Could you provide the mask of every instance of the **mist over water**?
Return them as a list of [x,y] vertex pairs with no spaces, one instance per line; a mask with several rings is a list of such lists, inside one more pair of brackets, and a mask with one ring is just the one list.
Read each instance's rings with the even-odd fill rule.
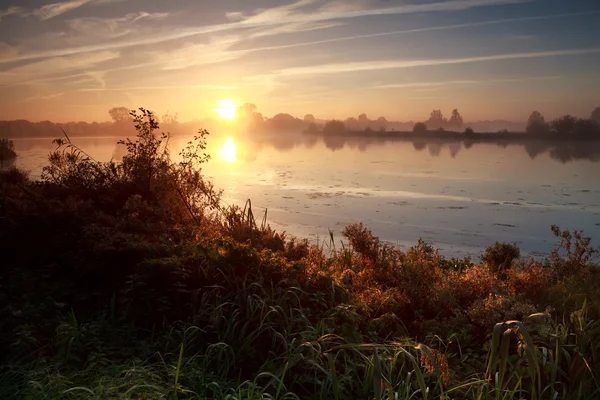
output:
[[[263,136],[261,137],[212,136],[208,142],[212,160],[202,169],[224,192],[224,200],[230,204],[242,204],[250,198],[256,215],[261,215],[267,208],[267,219],[273,228],[316,241],[328,239],[330,229],[339,241],[343,227],[354,222],[363,222],[384,240],[404,246],[413,245],[421,237],[439,248],[443,255],[477,257],[482,249],[496,241],[517,242],[524,254],[539,255],[548,253],[557,243],[549,228],[554,223],[565,229],[581,229],[597,243],[600,238],[600,182],[595,178],[599,159],[595,143],[556,146],[550,142],[523,144],[445,142],[440,140],[406,141],[389,141],[360,138],[321,138],[302,135]],[[54,148],[50,139],[30,139],[15,139],[18,156],[16,166],[28,170],[33,178],[38,177],[50,151]],[[116,144],[118,137],[74,138],[75,143],[97,160],[120,159],[125,153],[124,147]],[[174,157],[191,137],[176,134],[170,142]]]

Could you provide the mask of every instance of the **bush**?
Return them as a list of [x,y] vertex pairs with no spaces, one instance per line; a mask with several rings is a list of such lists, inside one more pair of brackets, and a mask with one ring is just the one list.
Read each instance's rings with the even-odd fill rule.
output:
[[426,133],[428,130],[428,128],[426,124],[422,122],[418,122],[420,123],[416,123],[413,127],[413,132],[416,133]]
[[14,144],[11,140],[4,138],[0,138],[0,162],[3,161],[9,161],[15,158],[16,157],[16,153],[14,149]]
[[492,246],[488,247],[480,257],[482,261],[488,266],[492,272],[496,273],[501,272],[511,267],[513,260],[520,258],[520,250],[516,243],[512,244],[497,242]]

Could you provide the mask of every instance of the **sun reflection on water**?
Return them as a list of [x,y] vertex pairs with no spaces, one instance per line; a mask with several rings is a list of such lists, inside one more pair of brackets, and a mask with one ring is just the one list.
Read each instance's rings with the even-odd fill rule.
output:
[[232,137],[228,137],[223,145],[220,150],[220,153],[221,159],[227,162],[232,163],[236,161],[237,151],[237,149]]

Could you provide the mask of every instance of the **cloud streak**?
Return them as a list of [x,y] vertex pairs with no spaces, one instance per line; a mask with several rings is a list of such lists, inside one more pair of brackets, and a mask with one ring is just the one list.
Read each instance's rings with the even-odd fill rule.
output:
[[[589,48],[585,49],[578,49],[547,51],[520,53],[512,53],[448,59],[412,60],[407,61],[397,60],[389,60],[358,62],[336,63],[290,68],[280,70],[265,76],[289,76],[316,75],[359,72],[420,67],[429,66],[436,66],[496,61],[539,58],[557,57],[562,56],[573,56],[600,53],[600,48]],[[258,75],[253,78],[264,78],[265,75]]]
[[80,7],[92,1],[93,0],[71,0],[45,5],[40,8],[33,11],[33,15],[37,17],[42,21],[50,19],[72,10]]
[[545,76],[543,77],[533,77],[515,78],[495,79],[473,80],[460,80],[448,81],[426,82],[417,82],[393,84],[381,85],[373,86],[374,89],[387,89],[410,88],[433,88],[451,85],[484,85],[502,83],[514,83],[534,81],[538,81],[557,80],[562,78],[559,76]]
[[[0,60],[0,63],[22,61],[32,59],[62,56],[105,50],[112,50],[136,46],[151,45],[205,34],[252,28],[280,26],[288,24],[298,24],[297,26],[304,24],[309,27],[311,23],[378,15],[394,15],[429,12],[458,11],[479,7],[495,5],[515,4],[534,1],[532,0],[456,0],[414,5],[407,5],[385,8],[330,12],[304,13],[294,12],[299,8],[313,3],[313,0],[304,0],[289,6],[260,10],[250,16],[246,16],[239,13],[229,13],[229,18],[235,21],[227,23],[177,29],[132,39],[91,45],[30,53],[24,53],[10,59]],[[72,3],[88,2],[92,0],[71,0]]]
[[587,12],[568,13],[549,15],[503,19],[482,21],[469,23],[420,28],[405,30],[399,30],[369,34],[356,35],[305,42],[288,44],[289,45],[266,46],[247,50],[249,51],[260,51],[279,50],[283,49],[309,46],[355,40],[390,36],[423,32],[448,30],[495,25],[510,23],[523,22],[573,17],[594,14],[599,14],[600,10]]
[[193,85],[173,85],[151,86],[124,87],[102,88],[85,88],[79,89],[79,91],[86,92],[114,91],[141,91],[164,90],[172,90],[187,89],[191,90],[200,89],[228,90],[229,90],[238,88],[235,86],[220,85],[206,84],[195,84]]

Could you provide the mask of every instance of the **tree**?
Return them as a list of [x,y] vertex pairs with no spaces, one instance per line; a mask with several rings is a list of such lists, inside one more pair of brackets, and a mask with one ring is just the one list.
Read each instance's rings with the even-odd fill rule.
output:
[[600,125],[600,107],[596,107],[591,114],[591,120]]
[[447,122],[447,121],[443,116],[441,110],[433,110],[430,114],[430,116],[427,122],[430,128],[439,128],[444,127],[444,126]]
[[428,130],[428,128],[426,124],[422,122],[421,122],[414,124],[413,131],[415,133],[426,133]]
[[576,118],[569,115],[564,116],[554,120],[550,124],[553,132],[560,135],[573,135],[574,131],[577,120]]
[[573,134],[576,136],[593,136],[600,137],[600,124],[591,119],[578,119],[575,123],[573,127]]
[[464,132],[465,135],[469,136],[473,136],[475,133],[472,127],[467,127]]
[[115,124],[130,124],[133,120],[132,116],[130,115],[130,111],[128,108],[124,107],[115,107],[109,110],[109,114]]
[[387,119],[384,117],[379,117],[376,121],[376,125],[379,131],[385,131],[387,127],[388,123]]
[[326,123],[323,129],[323,133],[325,134],[332,135],[340,134],[345,132],[346,128],[343,122],[338,120],[333,120]]
[[352,117],[345,119],[344,123],[346,127],[347,128],[351,130],[358,130],[360,129],[360,125],[358,120],[356,118]]
[[550,129],[543,115],[537,111],[533,111],[528,120],[526,128],[526,132],[530,134],[544,134],[549,133]]
[[315,123],[315,119],[314,115],[310,114],[306,114],[303,120],[305,123],[309,124],[313,124]]
[[360,127],[365,128],[370,124],[370,120],[369,119],[365,113],[363,113],[358,116],[358,122],[360,126]]
[[463,123],[463,119],[457,109],[452,110],[452,115],[449,121],[448,120],[448,125],[452,128],[457,128],[457,129],[461,127]]

